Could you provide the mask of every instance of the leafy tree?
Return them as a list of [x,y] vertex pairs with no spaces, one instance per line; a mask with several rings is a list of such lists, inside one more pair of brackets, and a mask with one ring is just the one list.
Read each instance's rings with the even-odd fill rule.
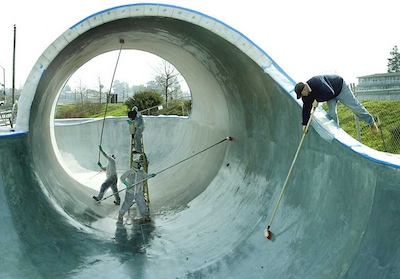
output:
[[137,106],[139,111],[150,108],[155,107],[162,104],[163,100],[163,98],[159,93],[155,91],[151,91],[147,90],[148,91],[141,91],[137,93],[132,97],[127,100],[124,104],[130,109],[134,106]]
[[137,93],[137,92],[149,90],[150,88],[143,85],[133,85],[131,88],[131,92],[133,92],[133,94]]
[[395,45],[390,53],[391,57],[392,58],[388,58],[388,73],[400,72],[400,52],[399,54],[397,44],[396,47]]
[[126,82],[120,82],[119,80],[115,80],[113,84],[113,88],[114,94],[117,94],[118,98],[118,100],[122,100],[124,101],[128,96],[129,90],[129,84]]
[[148,81],[146,85],[146,89],[149,90],[159,92],[161,95],[163,91],[164,93],[164,87],[159,84],[159,83],[154,80],[150,80],[152,81]]

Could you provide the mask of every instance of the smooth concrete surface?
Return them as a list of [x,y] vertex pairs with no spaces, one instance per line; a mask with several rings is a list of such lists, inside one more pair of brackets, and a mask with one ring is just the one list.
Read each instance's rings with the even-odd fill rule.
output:
[[[1,247],[0,278],[314,278],[400,278],[400,164],[398,158],[374,151],[358,143],[337,127],[320,110],[305,140],[271,228],[273,239],[267,240],[264,234],[301,137],[301,108],[292,91],[294,83],[267,55],[243,35],[220,22],[195,11],[164,5],[138,4],[110,9],[91,16],[66,31],[41,55],[29,76],[20,99],[15,133],[0,135],[0,191]],[[96,166],[103,119],[52,122],[56,101],[63,84],[74,71],[90,59],[104,52],[118,49],[121,36],[125,41],[126,48],[145,50],[163,57],[176,66],[188,82],[193,98],[193,109],[189,118],[169,117],[145,117],[144,145],[150,161],[150,173],[160,173],[149,181],[153,223],[144,225],[129,222],[122,225],[115,224],[118,207],[109,199],[99,204],[94,203],[92,198],[104,178]],[[107,117],[105,121],[102,143],[105,150],[116,154],[120,173],[129,166],[129,135],[124,118]],[[168,168],[227,137],[232,136],[234,141],[226,141],[174,167]]]

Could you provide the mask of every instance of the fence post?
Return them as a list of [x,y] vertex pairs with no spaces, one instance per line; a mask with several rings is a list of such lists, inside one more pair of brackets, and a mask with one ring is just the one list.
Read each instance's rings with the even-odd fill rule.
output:
[[387,148],[386,144],[382,130],[382,126],[380,120],[379,115],[378,113],[377,118],[378,125],[380,132],[381,137],[383,144],[385,153],[386,151],[387,153]]
[[[358,117],[354,114],[356,130],[357,134],[357,138],[359,142],[362,142],[360,130],[360,125]],[[354,95],[356,96],[355,85],[354,83],[350,83],[350,87]]]

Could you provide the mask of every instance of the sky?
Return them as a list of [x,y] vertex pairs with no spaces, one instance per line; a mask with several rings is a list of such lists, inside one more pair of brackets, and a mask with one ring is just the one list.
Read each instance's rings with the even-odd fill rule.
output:
[[[353,0],[338,0],[334,1],[316,0],[249,0],[245,1],[219,0],[190,1],[186,0],[152,1],[96,0],[75,0],[61,1],[39,0],[33,1],[23,0],[1,1],[0,8],[0,82],[3,83],[2,72],[4,68],[6,88],[10,88],[12,84],[14,26],[16,26],[15,77],[15,88],[22,88],[35,63],[48,46],[70,27],[89,16],[100,11],[121,5],[137,3],[157,3],[174,5],[194,10],[215,18],[240,32],[266,52],[294,81],[305,81],[314,75],[335,73],[341,75],[349,82],[357,83],[357,77],[365,75],[387,72],[387,60],[394,45],[400,46],[400,33],[398,29],[398,0],[363,1]],[[131,85],[143,84],[152,79],[154,65],[158,59],[144,53],[128,53],[122,52],[115,80],[126,81]],[[114,52],[96,62],[102,65],[86,65],[89,74],[84,74],[83,69],[75,73],[74,77],[88,87],[94,86],[99,77],[105,86],[109,87],[115,67],[118,52]],[[123,67],[130,67],[130,71],[123,71]],[[122,76],[123,72],[129,72],[129,76]]]

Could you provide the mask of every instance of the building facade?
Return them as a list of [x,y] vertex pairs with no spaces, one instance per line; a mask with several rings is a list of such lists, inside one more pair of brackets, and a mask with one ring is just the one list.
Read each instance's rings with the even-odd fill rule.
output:
[[400,72],[396,72],[394,73],[388,73],[376,74],[358,77],[358,84],[355,89],[355,93],[357,97],[360,101],[367,100],[383,100],[400,101]]

